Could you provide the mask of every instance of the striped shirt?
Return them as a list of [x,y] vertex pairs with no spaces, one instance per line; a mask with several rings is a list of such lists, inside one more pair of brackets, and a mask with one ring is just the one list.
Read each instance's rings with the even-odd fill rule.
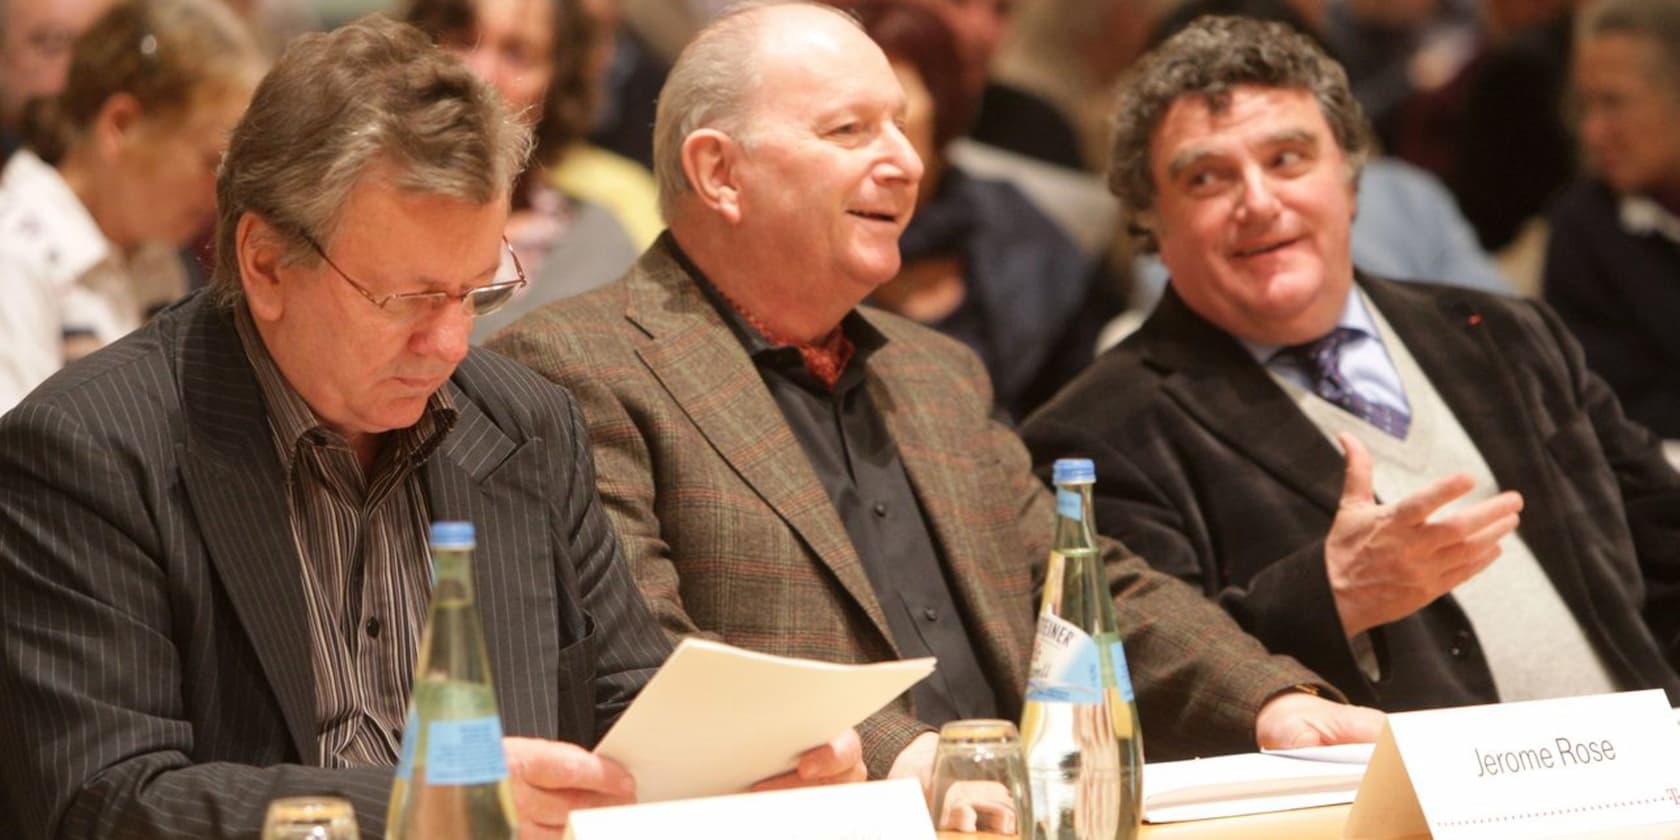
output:
[[456,410],[446,390],[432,395],[416,425],[387,434],[370,472],[365,474],[347,440],[321,423],[275,365],[244,306],[236,319],[239,336],[259,382],[275,444],[286,479],[291,530],[301,563],[312,655],[318,741],[324,767],[389,766],[395,765],[432,583],[425,536],[429,512],[418,466],[433,452],[455,420]]

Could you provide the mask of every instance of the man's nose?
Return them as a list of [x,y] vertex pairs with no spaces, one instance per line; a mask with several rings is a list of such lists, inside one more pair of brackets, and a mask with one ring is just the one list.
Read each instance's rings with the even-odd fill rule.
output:
[[415,350],[423,355],[443,361],[453,366],[459,364],[468,353],[474,319],[462,301],[450,300],[440,306],[425,320],[414,338]]
[[896,124],[891,124],[883,135],[889,147],[887,151],[885,165],[890,176],[904,179],[913,184],[919,183],[924,171],[924,163],[907,136]]
[[1259,167],[1251,167],[1243,173],[1242,190],[1238,209],[1244,222],[1265,221],[1275,216],[1281,207],[1275,189],[1275,185]]

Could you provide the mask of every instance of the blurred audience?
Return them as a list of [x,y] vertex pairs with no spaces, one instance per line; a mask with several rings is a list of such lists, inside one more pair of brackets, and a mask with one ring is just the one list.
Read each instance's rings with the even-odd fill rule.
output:
[[1433,172],[1448,186],[1485,249],[1497,252],[1511,246],[1575,172],[1574,149],[1564,121],[1563,98],[1568,75],[1573,0],[1489,0],[1481,6],[1482,35],[1465,62],[1439,85],[1418,89],[1377,120],[1378,130],[1391,153]]
[[1071,119],[1080,144],[1085,171],[1099,172],[1105,159],[1113,87],[1122,72],[1145,49],[1145,43],[1159,16],[1177,0],[1033,0],[1013,6],[1009,37],[1002,45],[991,67],[996,80],[1013,88],[1029,90],[1046,98]]
[[175,250],[195,238],[213,220],[215,174],[230,130],[242,113],[264,65],[246,27],[216,0],[129,0],[114,6],[75,42],[65,88],[58,97],[33,100],[25,121],[26,146],[11,157],[0,177],[0,273],[9,291],[0,300],[0,409],[9,407],[59,366],[138,327],[149,313],[185,292],[185,274]]
[[634,162],[589,145],[584,138],[593,119],[604,52],[584,0],[412,0],[405,17],[465,60],[534,129],[535,145],[530,164],[515,187],[507,234],[531,281],[512,303],[474,323],[474,340],[480,341],[540,304],[599,286],[621,274],[662,228],[652,175]]
[[994,60],[1010,31],[1015,0],[919,0],[940,14],[955,36],[962,67],[961,80],[969,96],[978,98],[977,111],[969,135],[980,142],[1056,165],[1077,170],[1086,168],[1078,136],[1069,118],[1043,96],[997,79],[993,73]]
[[1392,110],[1417,90],[1431,90],[1444,82],[1468,59],[1476,38],[1477,24],[1476,7],[1481,0],[1291,0],[1298,9],[1319,26],[1348,72],[1352,89],[1370,119],[1381,126]]
[[1608,0],[1585,8],[1576,49],[1574,84],[1579,120],[1579,137],[1592,174],[1569,187],[1552,208],[1543,280],[1544,296],[1582,343],[1588,364],[1609,382],[1631,416],[1669,440],[1680,439],[1680,266],[1680,0]]
[[32,98],[55,95],[64,87],[74,39],[103,12],[110,0],[0,0],[0,160],[4,160],[21,142],[18,134],[24,105]]
[[980,356],[991,379],[998,405],[1014,419],[1021,419],[1092,360],[1098,330],[1121,306],[1107,277],[1073,240],[1010,182],[971,176],[947,158],[948,145],[970,126],[977,103],[954,37],[940,17],[915,0],[865,0],[847,5],[886,54],[908,99],[905,132],[924,164],[915,212],[901,239],[902,266],[896,277],[871,295],[870,302],[960,339]]
[[599,100],[589,137],[591,143],[635,161],[650,170],[652,165],[652,133],[657,95],[670,68],[643,37],[625,24],[623,0],[585,0],[586,10],[596,21]]

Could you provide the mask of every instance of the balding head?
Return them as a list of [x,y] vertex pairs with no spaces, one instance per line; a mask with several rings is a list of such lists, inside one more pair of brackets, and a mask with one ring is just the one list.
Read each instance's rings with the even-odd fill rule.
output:
[[763,52],[786,42],[775,33],[784,25],[798,26],[798,21],[817,15],[840,19],[855,27],[856,21],[829,6],[806,0],[751,0],[734,5],[699,32],[678,57],[659,95],[654,132],[654,172],[657,179],[661,212],[668,222],[674,215],[679,199],[691,190],[681,164],[683,140],[700,128],[715,128],[744,140],[747,126],[742,117],[747,111],[749,94],[762,84]]

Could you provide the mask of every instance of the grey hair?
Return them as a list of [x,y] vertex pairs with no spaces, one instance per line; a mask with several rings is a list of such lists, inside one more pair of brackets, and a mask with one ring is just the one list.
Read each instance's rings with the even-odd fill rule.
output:
[[658,97],[654,130],[653,164],[661,215],[670,222],[680,198],[690,190],[681,159],[683,143],[692,132],[704,128],[717,128],[746,143],[745,101],[762,83],[757,57],[763,9],[781,6],[808,6],[828,11],[858,27],[856,19],[842,11],[813,0],[745,0],[732,5],[699,32],[679,54]]
[[1159,247],[1146,221],[1156,200],[1150,153],[1152,137],[1172,105],[1182,97],[1199,96],[1216,113],[1229,108],[1231,89],[1243,85],[1302,90],[1312,95],[1348,161],[1350,181],[1355,182],[1373,143],[1370,126],[1352,93],[1344,69],[1308,37],[1283,24],[1240,17],[1211,16],[1200,18],[1139,59],[1122,83],[1116,101],[1108,185],[1121,202],[1124,223],[1146,253]]
[[1680,82],[1680,0],[1603,0],[1587,7],[1581,16],[1577,28],[1577,36],[1581,39],[1618,35],[1649,39],[1657,49],[1659,66],[1655,68],[1660,74],[1659,80],[1671,85]]
[[375,163],[390,164],[397,189],[414,194],[447,196],[484,205],[507,194],[530,153],[530,132],[511,116],[494,90],[457,59],[437,48],[417,28],[374,14],[328,33],[299,36],[258,86],[248,110],[235,129],[217,177],[218,218],[213,286],[221,302],[232,304],[242,297],[236,243],[238,223],[246,212],[258,214],[287,239],[287,262],[312,264],[319,258],[306,246],[307,237],[324,245],[333,238],[350,192]]

